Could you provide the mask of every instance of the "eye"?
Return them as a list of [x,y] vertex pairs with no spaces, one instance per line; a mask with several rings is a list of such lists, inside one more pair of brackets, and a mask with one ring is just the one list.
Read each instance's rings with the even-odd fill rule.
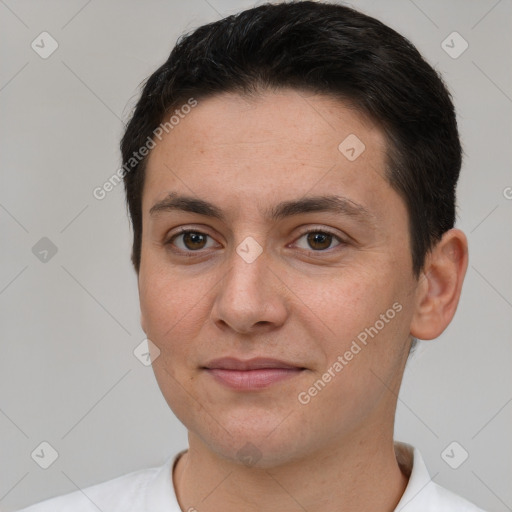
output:
[[[187,229],[181,229],[179,233],[172,235],[165,245],[172,246],[174,251],[182,253],[186,255],[193,255],[191,253],[215,247],[215,243],[211,237],[207,234],[197,230]],[[327,252],[327,250],[343,245],[344,241],[338,236],[328,231],[321,229],[311,229],[302,233],[295,243],[301,249],[312,252]],[[208,239],[212,239],[212,243],[208,246]],[[339,242],[332,247],[334,241]],[[302,245],[299,241],[304,239]]]
[[335,247],[343,244],[343,240],[338,236],[333,233],[323,230],[316,229],[307,231],[300,236],[298,240],[305,239],[305,243],[308,246],[303,246],[299,248],[311,251],[318,252],[326,251],[327,249],[332,248],[331,245],[335,238],[339,243]]
[[[193,252],[212,247],[213,246],[207,246],[207,239],[212,237],[199,231],[183,229],[179,233],[172,236],[166,243],[166,245],[175,245],[180,251],[187,252]],[[175,240],[180,241],[181,238],[181,243],[175,244]]]

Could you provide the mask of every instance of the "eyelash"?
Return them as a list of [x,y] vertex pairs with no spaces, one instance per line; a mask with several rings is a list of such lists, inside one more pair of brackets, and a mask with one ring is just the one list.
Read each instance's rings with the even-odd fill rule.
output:
[[[310,229],[301,233],[296,240],[297,241],[303,237],[311,233],[323,234],[331,236],[339,242],[339,244],[333,248],[330,248],[322,250],[312,250],[302,249],[308,254],[317,255],[320,253],[325,253],[333,251],[335,248],[346,244],[347,242],[339,236],[332,232],[323,228],[319,229],[316,229]],[[179,233],[173,234],[165,244],[166,245],[172,246],[175,239],[183,235],[191,233],[203,235],[212,238],[210,235],[198,230],[182,228]],[[175,252],[186,257],[193,257],[205,250],[200,249],[196,251],[190,250],[185,251],[181,249],[171,249]]]

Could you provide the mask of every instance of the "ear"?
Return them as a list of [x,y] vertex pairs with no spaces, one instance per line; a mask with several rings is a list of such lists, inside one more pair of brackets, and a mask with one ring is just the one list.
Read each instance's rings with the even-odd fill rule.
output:
[[466,235],[459,229],[452,229],[444,233],[441,239],[427,256],[423,270],[416,289],[415,308],[411,324],[411,335],[419,339],[428,340],[438,337],[447,327],[451,321],[457,308],[468,263],[468,245]]

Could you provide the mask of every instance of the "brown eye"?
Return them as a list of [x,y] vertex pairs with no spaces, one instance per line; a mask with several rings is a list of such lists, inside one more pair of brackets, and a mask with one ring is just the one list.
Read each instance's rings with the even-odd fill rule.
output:
[[308,245],[315,250],[323,250],[327,249],[331,245],[333,236],[329,234],[325,233],[318,232],[308,233],[307,237]]
[[183,234],[183,241],[185,246],[192,250],[203,249],[206,241],[206,235],[199,233],[188,232],[188,233]]
[[331,246],[334,240],[337,240],[338,242],[335,247],[342,244],[343,242],[339,237],[331,233],[325,231],[317,230],[312,230],[302,234],[298,240],[305,239],[306,246],[302,245],[298,242],[296,242],[299,247],[306,250],[320,252],[332,248]]
[[196,251],[207,248],[206,244],[209,237],[207,234],[196,231],[189,230],[185,230],[175,235],[167,242],[167,244],[176,246],[180,251],[187,252],[191,252]]

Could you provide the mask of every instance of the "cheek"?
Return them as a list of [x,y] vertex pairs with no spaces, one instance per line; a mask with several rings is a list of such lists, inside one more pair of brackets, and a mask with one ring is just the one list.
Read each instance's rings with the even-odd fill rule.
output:
[[353,382],[369,376],[360,377],[364,367],[366,372],[371,368],[384,368],[396,359],[409,333],[408,324],[410,313],[406,307],[407,298],[398,283],[394,283],[391,274],[386,278],[353,273],[350,278],[339,279],[333,282],[323,292],[318,287],[313,294],[310,289],[310,300],[315,302],[311,307],[316,313],[316,325],[318,325],[318,333],[325,332],[322,343],[327,358],[326,362],[329,368],[341,355],[347,362],[345,374],[352,374]]
[[184,275],[168,268],[159,271],[158,266],[154,265],[150,272],[141,272],[139,289],[141,314],[147,337],[159,347],[161,355],[158,362],[175,372],[185,375],[189,371],[193,371],[193,366],[196,361],[201,350],[201,346],[208,340],[201,331],[207,323],[211,310],[211,295],[207,292],[215,286],[215,281],[203,276]]
[[337,278],[328,280],[322,283],[308,281],[308,286],[304,285],[298,295],[305,298],[304,302],[315,314],[315,324],[319,326],[319,330],[325,330],[326,340],[332,340],[333,348],[341,349],[346,341],[357,334],[375,315],[380,308],[379,301],[384,298],[377,293],[371,279],[369,283],[352,272],[352,275],[341,275]]
[[[336,417],[335,423],[347,427],[363,420],[377,405],[381,400],[388,403],[394,395],[389,390],[395,386],[395,381],[401,373],[401,367],[405,358],[404,347],[408,332],[408,313],[400,301],[387,290],[372,290],[373,299],[364,301],[362,297],[368,297],[366,292],[359,297],[360,304],[337,300],[338,311],[331,311],[331,329],[336,334],[322,340],[326,359],[312,377],[308,387],[302,390],[311,398],[311,405],[318,415],[331,421]],[[375,299],[375,292],[379,298]]]
[[149,338],[154,337],[155,341],[163,342],[166,334],[171,335],[174,329],[178,329],[180,321],[193,307],[195,297],[193,288],[183,283],[175,277],[171,278],[168,272],[159,271],[156,265],[148,272],[142,269],[139,279],[139,293],[141,314],[146,328],[146,332]]

